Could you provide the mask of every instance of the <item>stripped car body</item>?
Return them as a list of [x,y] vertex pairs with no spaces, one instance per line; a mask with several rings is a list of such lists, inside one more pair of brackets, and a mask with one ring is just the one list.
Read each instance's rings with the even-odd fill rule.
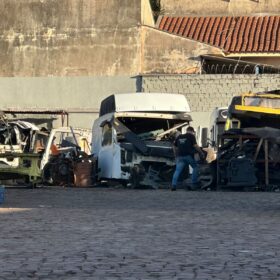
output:
[[[85,156],[85,152],[89,153],[89,142],[91,138],[91,134],[90,130],[80,129],[74,129],[70,127],[64,127],[53,129],[50,132],[45,129],[40,129],[32,123],[19,120],[9,121],[2,115],[0,129],[0,180],[14,180],[23,179],[30,184],[35,185],[40,182],[54,181],[52,171],[56,166],[55,170],[66,171],[70,170],[65,168],[65,162],[71,163],[78,160],[81,153]],[[51,146],[55,141],[59,148],[61,146],[59,156],[54,157],[51,153]],[[46,165],[48,168],[48,172],[46,172]],[[59,178],[55,172],[56,178]],[[45,174],[48,174],[47,179]],[[63,163],[64,167],[61,168]],[[56,182],[61,183],[58,180]]]
[[[39,130],[39,128],[33,124],[28,122],[18,120],[14,121],[8,121],[3,115],[0,120],[0,154],[21,153],[29,152],[34,149],[34,147],[36,136]],[[2,156],[4,157],[0,157],[0,167],[10,166],[14,166],[14,167],[18,165],[18,158],[6,157]]]
[[98,162],[98,175],[99,179],[118,179],[135,187],[141,185],[148,185],[156,188],[169,183],[174,170],[175,163],[173,149],[173,144],[174,136],[188,126],[191,120],[189,105],[184,95],[178,94],[152,93],[130,93],[111,95],[101,103],[100,116],[94,123],[93,128],[92,151]]
[[[42,172],[42,180],[44,183],[56,185],[76,185],[77,180],[75,172],[76,167],[82,162],[85,168],[89,170],[93,162],[90,153],[90,148],[91,134],[90,130],[86,129],[67,127],[61,127],[50,130],[51,131],[40,162],[40,169]],[[55,145],[58,152],[56,155],[52,154],[52,145]],[[91,178],[84,178],[87,182],[91,182]],[[91,174],[87,174],[87,176],[91,176]]]

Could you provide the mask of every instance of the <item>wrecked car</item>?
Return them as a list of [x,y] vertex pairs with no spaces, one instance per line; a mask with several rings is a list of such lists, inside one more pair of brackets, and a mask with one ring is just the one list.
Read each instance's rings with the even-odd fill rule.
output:
[[189,124],[191,120],[189,105],[184,95],[178,94],[154,93],[130,93],[126,94],[114,94],[102,101],[100,109],[100,117],[94,122],[93,126],[92,153],[97,160],[98,170],[98,179],[113,179],[118,180],[124,184],[132,187],[145,186],[151,186],[154,188],[162,187],[169,185],[174,171],[175,163],[173,149],[173,142],[176,136],[184,130]]
[[[0,119],[0,154],[11,153],[20,153],[29,152],[33,147],[36,133],[40,130],[38,127],[30,123],[23,121],[18,120],[16,121],[7,121],[3,115]],[[0,166],[6,166],[4,165],[13,166],[18,166],[18,160],[16,159],[1,157],[0,160]]]
[[[40,169],[42,172],[42,181],[45,183],[55,185],[78,185],[82,186],[91,185],[92,179],[94,169],[93,164],[93,160],[90,154],[90,144],[91,134],[89,130],[69,127],[59,127],[61,128],[52,129],[49,136],[47,143],[43,151],[40,163]],[[80,180],[80,175],[88,176],[83,179],[85,183],[78,184],[77,181]],[[79,174],[83,171],[79,167],[83,166],[84,174]],[[55,147],[55,150],[52,148]]]
[[[90,151],[90,147],[89,142],[92,134],[89,130],[66,127],[57,128],[50,131],[46,129],[40,129],[34,124],[18,120],[16,121],[9,121],[3,117],[1,118],[0,133],[0,180],[15,180],[21,182],[23,181],[34,186],[38,183],[50,183],[59,185],[74,184],[75,180],[74,168],[78,166],[79,162],[92,162],[87,158]],[[51,149],[52,145],[56,145],[58,151],[55,155],[51,153]]]

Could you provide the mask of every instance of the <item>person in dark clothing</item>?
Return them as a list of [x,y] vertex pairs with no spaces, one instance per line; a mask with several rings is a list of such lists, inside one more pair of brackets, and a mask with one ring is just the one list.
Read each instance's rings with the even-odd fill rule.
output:
[[195,152],[198,152],[202,158],[204,157],[203,153],[197,143],[195,136],[195,131],[190,125],[187,129],[187,133],[179,135],[174,142],[174,152],[176,160],[176,169],[173,175],[172,181],[172,185],[171,190],[176,190],[177,186],[178,179],[181,173],[186,165],[190,165],[193,169],[192,176],[192,185],[194,186],[198,184],[198,167],[194,157]]

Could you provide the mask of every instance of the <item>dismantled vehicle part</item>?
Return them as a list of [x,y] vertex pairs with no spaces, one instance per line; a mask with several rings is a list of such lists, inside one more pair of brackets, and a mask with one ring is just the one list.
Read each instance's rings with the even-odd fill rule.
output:
[[[52,129],[45,150],[42,157],[40,168],[42,171],[42,179],[44,183],[55,185],[72,186],[76,186],[80,185],[87,186],[92,185],[94,178],[94,173],[95,167],[93,159],[89,153],[90,146],[89,145],[89,140],[91,136],[90,130],[67,127]],[[81,173],[84,177],[85,173],[82,174],[82,170],[76,168],[82,164],[85,170],[91,170],[87,174],[87,178],[81,178]],[[77,183],[78,181],[83,183]],[[87,184],[84,183],[86,180]]]
[[[47,143],[45,147],[44,146],[44,151],[40,167],[43,170],[44,167],[54,155],[65,154],[73,152],[77,153],[78,152],[85,155],[90,154],[90,147],[89,142],[91,138],[91,133],[89,130],[69,127],[61,127],[59,128],[52,129],[49,135]],[[54,149],[55,146],[55,151]]]
[[[0,154],[11,153],[27,153],[34,148],[35,135],[39,130],[39,128],[32,124],[24,121],[7,121],[3,115],[0,121]],[[10,166],[17,166],[19,163],[18,158],[14,157],[0,157],[0,167]]]
[[[51,131],[47,145],[41,161],[41,166],[43,182],[54,185],[76,185],[77,174],[75,171],[77,166],[78,166],[83,162],[85,168],[90,168],[94,172],[93,160],[89,153],[89,138],[91,137],[91,133],[87,130],[83,129],[73,129],[70,127],[61,127]],[[89,173],[90,178],[86,178],[88,182],[92,182],[92,175],[94,179],[94,174]]]
[[13,161],[17,163],[17,166],[5,165],[0,166],[0,180],[9,180],[24,179],[24,183],[30,183],[33,185],[40,181],[41,175],[41,171],[39,167],[40,166],[41,154],[25,153],[0,153],[0,160],[7,160],[11,163]]
[[[217,185],[222,186],[255,187],[267,190],[280,187],[280,163],[279,159],[280,145],[280,90],[266,93],[246,94],[240,96],[234,97],[228,111],[228,118],[225,132],[220,138],[220,145],[217,156]],[[238,129],[232,127],[233,120],[238,122]]]
[[[228,108],[226,107],[216,107],[211,114],[210,119],[210,123],[209,127],[210,137],[208,140],[210,141],[209,145],[216,150],[217,150],[218,141],[219,137],[223,134],[225,130],[225,126],[228,116]],[[238,128],[239,124],[237,120],[232,120],[231,124],[231,128]]]
[[91,131],[83,129],[73,129],[70,127],[63,127],[51,130],[51,133],[45,129],[40,130],[32,124],[20,121],[12,122],[3,121],[1,129],[1,139],[2,149],[0,155],[0,179],[4,180],[24,178],[25,180],[33,185],[43,182],[50,182],[59,185],[75,185],[74,167],[81,162],[87,162],[91,165],[93,162],[88,155],[90,150],[89,140],[91,137]]
[[133,93],[131,94],[116,94],[109,97],[102,102],[100,112],[100,117],[94,122],[93,131],[92,152],[98,160],[98,175],[99,179],[118,179],[134,187],[142,185],[151,186],[155,188],[162,187],[169,185],[174,171],[175,163],[173,149],[173,142],[176,136],[186,128],[191,120],[189,113],[189,106],[185,96],[178,94],[146,93]]
[[80,186],[85,187],[93,185],[95,181],[95,165],[91,156],[80,152],[79,148],[78,150],[67,153],[62,153],[58,155],[51,157],[49,161],[45,166],[43,170],[42,178],[44,183],[59,186]]

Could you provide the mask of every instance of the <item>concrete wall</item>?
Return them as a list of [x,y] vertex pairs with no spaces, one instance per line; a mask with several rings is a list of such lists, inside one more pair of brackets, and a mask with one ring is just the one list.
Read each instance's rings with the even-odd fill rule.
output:
[[155,92],[178,93],[185,94],[190,104],[195,126],[208,126],[211,112],[216,107],[228,106],[233,96],[242,93],[250,91],[257,92],[278,89],[280,88],[280,74],[275,75],[197,75],[151,75],[143,76],[142,81],[142,92]]
[[[1,110],[10,109],[49,109],[47,110],[63,109],[70,112],[69,120],[71,125],[75,127],[91,128],[94,119],[98,116],[98,112],[101,100],[106,96],[114,93],[127,92],[135,92],[137,88],[137,82],[136,78],[131,78],[127,76],[117,76],[115,77],[56,77],[26,78],[22,77],[12,78],[0,78]],[[55,126],[61,126],[60,120],[54,123]]]
[[[84,127],[91,127],[93,119],[97,117],[100,101],[109,95],[116,92],[134,92],[138,89],[136,79],[130,78],[140,72],[141,34],[141,21],[150,25],[154,25],[148,0],[121,0],[0,0],[0,8],[1,12],[0,25],[0,87],[1,103],[0,110],[8,108],[61,109],[76,113],[70,113],[70,125]],[[93,111],[93,113],[85,113],[85,111]],[[54,125],[61,125],[57,121]]]
[[150,0],[141,0],[141,21],[142,25],[145,25],[153,27],[155,26],[155,23],[151,7],[150,2]]
[[147,27],[142,27],[142,41],[143,39],[142,62],[141,73],[196,73],[200,71],[200,60],[199,56],[205,54],[222,54],[221,50],[201,43],[176,36]]
[[162,7],[165,14],[170,15],[192,15],[196,16],[215,15],[242,15],[265,14],[279,14],[280,10],[280,0],[201,0],[197,1],[189,0],[178,0],[174,1],[166,0],[161,0]]
[[105,75],[109,76],[135,74],[139,72],[139,53],[141,46],[140,26],[141,22],[141,1],[136,0],[37,0],[0,0],[0,8],[1,12],[0,25],[0,76],[8,77],[15,76],[78,76]]
[[[5,0],[0,0],[1,17],[0,22],[0,83],[1,109],[11,108],[56,109],[64,109],[70,111],[70,125],[82,127],[91,127],[101,100],[115,92],[136,92],[139,88],[139,80],[132,77],[140,73],[195,73],[199,67],[198,55],[205,53],[221,53],[216,49],[199,43],[163,33],[148,27],[141,27],[141,23],[154,26],[147,0]],[[213,106],[204,107],[197,104],[201,98],[212,102],[207,93],[219,87],[218,97],[231,98],[223,89],[228,87],[223,77],[203,76],[166,76],[162,81],[157,77],[143,78],[143,90],[171,92],[181,92],[190,94],[190,101],[195,114],[208,116],[208,112]],[[214,0],[202,1],[184,0],[172,1],[162,0],[166,11],[183,14],[201,12],[230,12],[229,5],[233,6],[234,0],[229,2]],[[239,84],[244,82],[240,75],[229,79],[228,83],[231,87],[231,94],[239,89]],[[260,4],[266,3],[265,7],[277,12],[278,1],[260,0]],[[241,0],[248,5],[262,7],[254,1]],[[246,89],[252,88],[254,78],[248,78]],[[270,80],[266,86],[275,86]],[[244,4],[240,10],[247,9]]]

